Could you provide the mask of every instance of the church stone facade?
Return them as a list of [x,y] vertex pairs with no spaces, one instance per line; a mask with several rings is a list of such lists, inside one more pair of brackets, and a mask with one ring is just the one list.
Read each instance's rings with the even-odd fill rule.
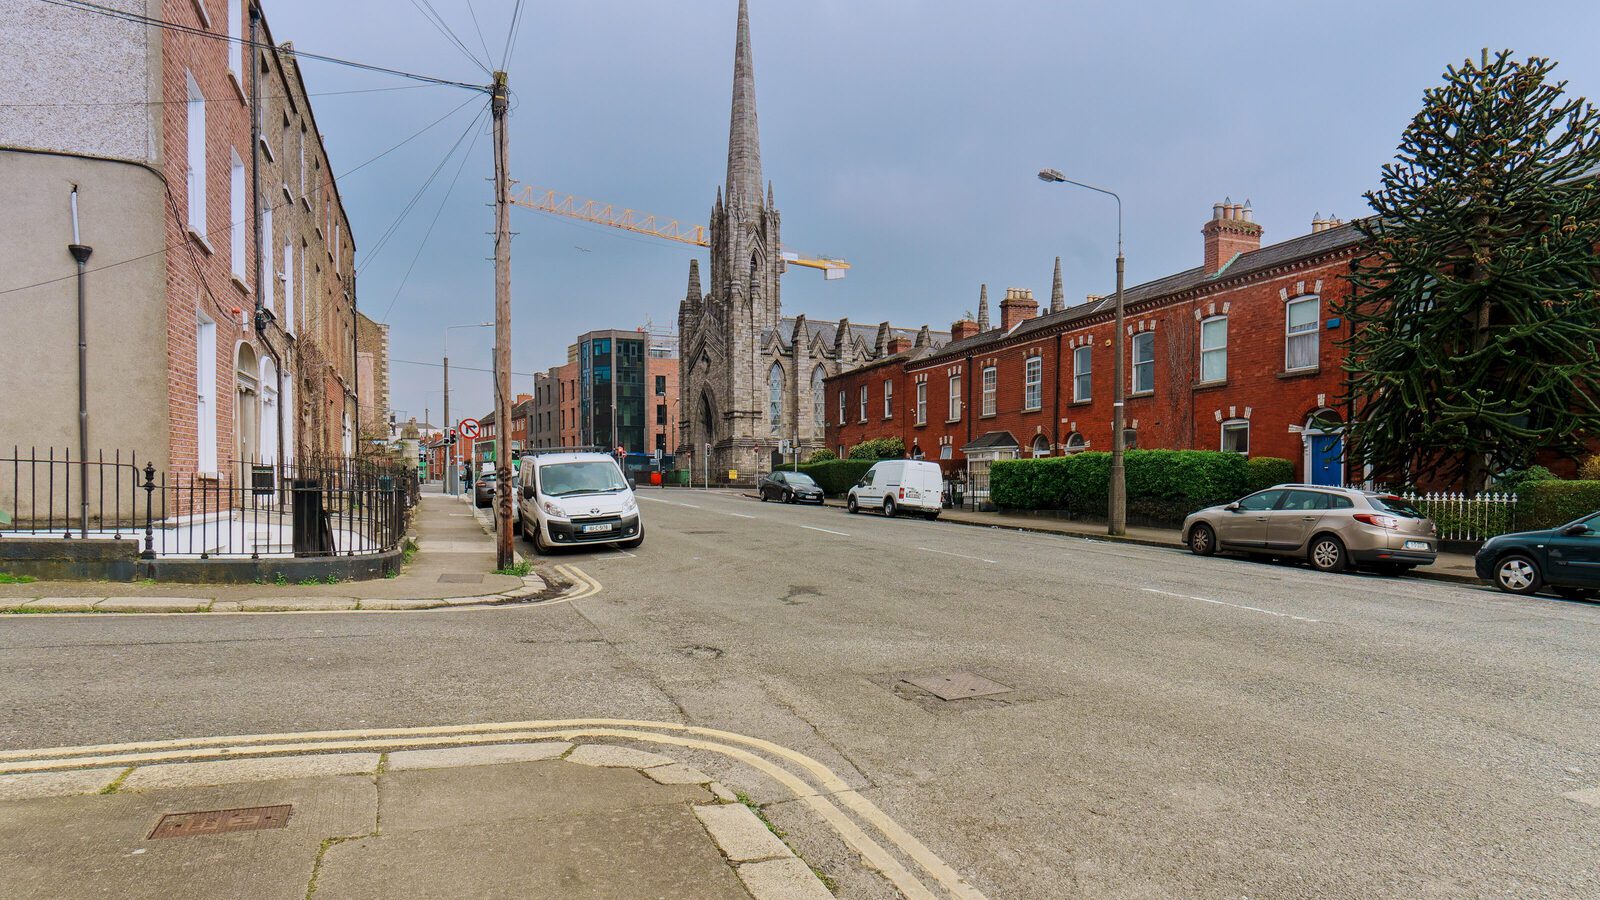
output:
[[781,309],[782,244],[781,221],[770,182],[763,187],[747,0],[739,3],[726,183],[718,192],[711,214],[709,284],[703,294],[698,259],[690,262],[687,292],[679,308],[681,417],[677,459],[697,477],[708,471],[712,481],[727,482],[732,471],[745,483],[768,469],[781,440],[791,441],[803,456],[824,446],[830,411],[824,401],[823,380],[892,355],[929,353],[948,342],[949,333],[894,328],[886,322],[876,326],[784,316]]

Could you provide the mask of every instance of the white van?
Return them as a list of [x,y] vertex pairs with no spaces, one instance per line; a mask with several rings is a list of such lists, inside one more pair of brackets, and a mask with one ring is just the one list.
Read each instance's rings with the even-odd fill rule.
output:
[[884,460],[874,464],[847,494],[847,510],[853,514],[863,509],[879,510],[886,516],[892,517],[902,510],[920,513],[931,520],[937,518],[942,507],[943,477],[939,463],[920,460]]
[[631,485],[612,456],[599,452],[526,452],[519,461],[518,486],[518,521],[523,537],[532,543],[536,552],[544,555],[556,547],[584,544],[615,544],[629,549],[639,547],[644,541],[643,523]]

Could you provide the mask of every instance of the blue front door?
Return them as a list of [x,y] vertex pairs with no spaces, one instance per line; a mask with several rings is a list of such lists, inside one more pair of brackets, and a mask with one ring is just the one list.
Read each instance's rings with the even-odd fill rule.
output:
[[1319,434],[1310,436],[1310,482],[1317,485],[1338,486],[1344,484],[1343,451],[1342,435]]

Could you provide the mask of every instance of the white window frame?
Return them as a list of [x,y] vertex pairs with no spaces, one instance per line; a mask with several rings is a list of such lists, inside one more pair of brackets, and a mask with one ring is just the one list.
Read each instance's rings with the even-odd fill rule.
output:
[[243,283],[247,276],[247,260],[245,220],[246,216],[246,173],[244,164],[236,149],[230,149],[230,176],[229,237],[231,270],[234,276]]
[[204,96],[191,72],[186,72],[187,101],[186,106],[186,152],[187,156],[186,187],[188,195],[188,228],[204,241],[206,232],[207,196],[206,107]]
[[282,325],[285,332],[292,335],[296,330],[296,310],[295,293],[297,285],[295,274],[294,258],[295,246],[291,235],[286,235],[284,245],[284,273],[283,277],[284,287],[284,310]]
[[[1036,435],[1030,445],[1029,452],[1031,457],[1036,459],[1051,456],[1052,452],[1048,439],[1042,435]],[[1042,450],[1040,444],[1043,440],[1043,445]]]
[[212,475],[218,471],[218,417],[220,413],[218,401],[217,336],[217,323],[201,313],[196,322],[196,368],[195,375],[196,397],[196,433],[197,471]]
[[846,424],[847,412],[847,390],[841,389],[838,396],[838,424],[842,426]]
[[981,382],[982,398],[981,411],[983,416],[992,416],[996,414],[997,374],[997,368],[993,366],[987,366],[981,370]]
[[1024,382],[1023,411],[1036,411],[1042,409],[1042,356],[1031,356],[1025,359],[1024,368]]
[[916,386],[915,422],[919,425],[925,425],[927,420],[926,414],[927,406],[927,383],[924,381],[918,381]]
[[1074,378],[1073,383],[1073,396],[1074,402],[1085,402],[1092,399],[1092,345],[1084,345],[1074,348],[1073,354]]
[[247,49],[243,42],[242,13],[242,0],[227,0],[228,70],[242,94],[244,93],[243,62]]
[[869,391],[868,385],[864,384],[860,386],[859,397],[859,422],[864,423],[868,421]]
[[1230,431],[1237,432],[1242,430],[1244,437],[1244,444],[1243,449],[1236,449],[1232,451],[1248,456],[1250,451],[1250,424],[1248,419],[1235,418],[1224,420],[1219,427],[1219,449],[1224,452],[1229,452],[1228,437]]
[[[1130,345],[1131,360],[1129,393],[1139,395],[1153,393],[1155,382],[1155,332],[1141,332],[1134,335]],[[1139,387],[1141,369],[1148,374],[1149,386],[1143,389]],[[1148,358],[1140,361],[1140,348],[1142,344],[1149,349]]]
[[298,170],[299,182],[299,196],[303,201],[306,196],[306,162],[305,147],[306,129],[303,122],[299,131],[299,166]]
[[893,414],[893,380],[885,380],[883,383],[883,395],[884,399],[883,404],[883,415],[885,419],[892,418]]
[[[1200,376],[1199,380],[1201,384],[1226,382],[1228,371],[1228,334],[1229,324],[1227,315],[1209,316],[1201,321],[1199,339],[1200,353],[1199,368]],[[1208,345],[1207,326],[1216,326],[1219,322],[1221,327],[1221,342]],[[1207,372],[1208,363],[1220,367],[1220,372]]]
[[948,381],[948,421],[953,422],[960,420],[962,412],[962,402],[961,397],[962,375],[950,375]]
[[[1064,444],[1064,452],[1070,454],[1081,452],[1088,449],[1088,443],[1081,433],[1074,431],[1069,434]],[[1074,438],[1078,440],[1074,443]]]
[[[1292,299],[1285,304],[1285,371],[1304,371],[1317,368],[1320,362],[1320,297],[1315,294]],[[1292,364],[1293,353],[1292,348],[1297,340],[1303,344],[1308,343],[1313,347],[1310,354],[1311,362],[1296,366]],[[1293,330],[1291,310],[1307,306],[1314,312],[1311,321],[1308,325],[1302,325],[1299,331]]]
[[270,204],[262,204],[261,246],[264,251],[258,261],[257,293],[261,304],[276,316],[277,310],[275,291],[277,280],[275,276],[274,251],[272,228],[272,208]]

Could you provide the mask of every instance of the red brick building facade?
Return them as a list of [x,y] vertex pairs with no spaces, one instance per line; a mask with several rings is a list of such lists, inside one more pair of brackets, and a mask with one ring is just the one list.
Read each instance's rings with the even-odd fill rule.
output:
[[[1125,290],[1128,447],[1222,450],[1291,459],[1301,480],[1339,484],[1347,480],[1337,425],[1349,416],[1339,404],[1343,382],[1341,340],[1348,327],[1329,311],[1347,296],[1349,260],[1359,251],[1360,234],[1350,225],[1318,221],[1309,235],[1261,248],[1261,230],[1245,207],[1218,204],[1203,230],[1203,265]],[[986,466],[987,460],[1111,449],[1114,299],[1096,297],[1040,315],[1030,291],[1011,289],[1002,302],[1000,327],[979,331],[979,322],[957,321],[949,344],[935,351],[902,349],[896,355],[827,380],[829,446],[839,451],[872,437],[901,436],[911,456],[940,460],[948,472]]]

